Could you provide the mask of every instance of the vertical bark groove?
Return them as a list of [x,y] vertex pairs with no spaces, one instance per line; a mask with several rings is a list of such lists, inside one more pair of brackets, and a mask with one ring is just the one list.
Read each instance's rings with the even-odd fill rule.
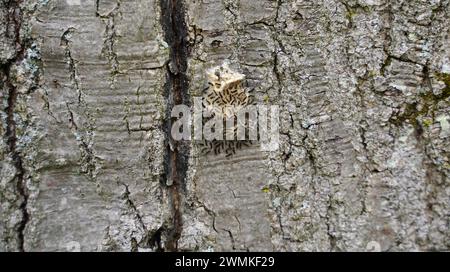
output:
[[26,182],[24,178],[25,171],[23,167],[23,161],[20,153],[17,149],[17,136],[16,131],[17,125],[14,117],[18,94],[18,91],[11,77],[13,66],[18,63],[24,58],[26,45],[20,35],[20,31],[22,24],[22,11],[20,7],[21,0],[9,0],[6,5],[7,10],[6,27],[6,38],[14,41],[15,49],[15,56],[1,67],[2,79],[4,86],[8,93],[6,110],[6,126],[5,137],[9,153],[16,171],[14,179],[16,182],[16,189],[20,203],[19,207],[22,217],[16,228],[17,234],[17,250],[24,252],[24,231],[29,219],[29,215],[27,210],[28,194],[26,187]]
[[185,181],[188,165],[189,151],[189,147],[187,143],[177,142],[173,141],[170,134],[172,122],[171,113],[173,106],[181,104],[190,105],[188,90],[188,79],[186,75],[188,50],[186,38],[187,36],[187,29],[185,21],[185,17],[184,4],[182,0],[160,0],[161,16],[161,21],[166,41],[169,45],[170,49],[170,61],[167,67],[167,80],[165,88],[165,96],[167,104],[166,113],[166,122],[163,129],[166,137],[165,172],[162,178],[168,186],[168,190],[172,208],[172,225],[168,228],[167,233],[166,249],[169,251],[177,251],[178,241],[181,235],[183,225],[182,218],[182,196],[185,189]]
[[7,125],[6,136],[8,140],[8,144],[11,155],[16,169],[17,191],[21,200],[20,206],[19,206],[22,216],[22,217],[17,229],[18,241],[18,251],[25,251],[24,246],[24,231],[29,219],[29,215],[27,210],[28,194],[26,187],[26,182],[24,176],[25,171],[23,167],[22,159],[20,154],[16,147],[17,138],[16,135],[16,124],[14,118],[14,112],[15,106],[17,99],[17,89],[11,85],[9,91],[8,104],[7,115],[8,113],[7,121]]

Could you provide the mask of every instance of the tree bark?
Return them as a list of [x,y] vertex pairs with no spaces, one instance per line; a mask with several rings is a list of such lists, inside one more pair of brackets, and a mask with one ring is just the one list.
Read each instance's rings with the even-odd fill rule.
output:
[[[0,251],[373,251],[450,250],[449,214],[450,84],[449,1],[359,0],[223,0],[219,1],[177,0],[8,0],[0,2],[0,121]],[[170,136],[172,106],[179,104],[191,105],[194,97],[201,96],[208,85],[206,70],[228,60],[234,69],[246,75],[246,82],[260,104],[278,105],[280,109],[280,149],[265,153],[256,144],[240,149],[233,157],[211,153],[204,156],[195,142],[174,142]]]

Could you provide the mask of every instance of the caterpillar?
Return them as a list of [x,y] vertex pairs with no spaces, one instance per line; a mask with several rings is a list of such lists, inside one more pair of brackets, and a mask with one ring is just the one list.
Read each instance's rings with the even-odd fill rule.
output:
[[[253,96],[249,93],[253,90],[248,90],[248,88],[244,87],[245,75],[231,70],[227,62],[207,71],[208,83],[209,87],[204,90],[203,107],[212,114],[209,118],[203,119],[204,123],[218,116],[223,119],[224,123],[231,118],[235,120],[240,109],[253,103]],[[236,140],[237,128],[235,123],[233,127],[224,130],[224,139],[226,139],[226,133],[232,133],[234,140],[222,140],[204,141],[200,143],[201,154],[206,155],[212,153],[216,155],[224,153],[227,158],[236,154],[236,151],[251,145],[253,141],[247,140]]]

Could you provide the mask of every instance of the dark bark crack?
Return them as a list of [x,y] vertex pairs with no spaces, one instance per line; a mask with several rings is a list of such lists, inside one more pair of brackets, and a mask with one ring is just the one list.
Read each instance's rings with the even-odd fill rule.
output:
[[144,231],[148,230],[147,229],[140,213],[137,207],[132,200],[130,196],[129,186],[126,184],[122,183],[122,184],[125,188],[125,192],[123,194],[123,198],[126,202],[127,206],[132,210],[135,215],[136,218],[139,223]]
[[20,153],[17,149],[17,133],[16,135],[17,125],[14,117],[15,113],[15,107],[17,102],[18,92],[10,77],[12,63],[2,68],[5,79],[4,83],[8,90],[7,108],[6,109],[7,116],[6,121],[6,131],[5,135],[9,153],[10,153],[16,172],[15,176],[16,182],[16,189],[21,200],[19,207],[22,215],[22,217],[17,227],[18,251],[24,251],[24,231],[29,220],[29,214],[27,210],[28,197],[28,191],[26,187],[25,172],[23,165],[23,161]]
[[15,79],[13,76],[14,72],[14,67],[20,63],[25,57],[26,48],[29,48],[30,41],[22,39],[20,32],[23,20],[23,12],[20,5],[22,1],[18,0],[9,0],[5,5],[7,12],[7,18],[5,18],[6,28],[6,38],[14,42],[15,48],[15,56],[0,66],[0,72],[3,88],[7,93],[7,104],[5,109],[6,117],[6,125],[5,138],[10,155],[16,171],[14,178],[16,182],[16,189],[20,203],[19,207],[21,214],[21,220],[16,224],[17,240],[17,250],[22,252],[25,251],[24,244],[24,232],[30,217],[27,207],[29,196],[26,184],[25,173],[26,172],[23,166],[23,160],[20,152],[17,148],[18,137],[17,136],[17,124],[15,118],[16,107],[19,93],[14,83]]
[[166,241],[165,246],[168,251],[178,251],[178,241],[181,236],[183,226],[182,213],[182,206],[183,196],[185,189],[185,182],[188,166],[189,153],[190,151],[189,144],[185,142],[174,142],[170,134],[172,122],[171,113],[173,106],[182,104],[186,105],[190,105],[190,101],[188,91],[188,78],[186,74],[187,67],[188,45],[187,37],[188,29],[185,20],[185,13],[184,2],[181,0],[160,0],[161,17],[161,21],[166,41],[170,48],[170,61],[167,67],[167,81],[165,87],[165,97],[167,105],[166,112],[166,120],[162,127],[165,134],[165,143],[166,151],[165,158],[164,173],[161,177],[161,181],[167,188],[172,208],[172,216],[170,225],[166,230]]
[[82,94],[78,74],[76,67],[76,60],[72,57],[72,53],[70,47],[70,36],[73,31],[75,31],[75,28],[71,27],[70,27],[62,34],[60,44],[65,50],[65,56],[67,60],[69,66],[70,74],[70,78],[72,82],[73,85],[78,93],[78,103],[82,103]]
[[231,242],[232,248],[234,250],[236,250],[236,246],[235,239],[231,231],[226,229],[222,229],[226,232],[227,232]]
[[116,51],[116,44],[117,34],[116,25],[117,17],[121,15],[120,6],[121,8],[121,2],[122,1],[118,0],[115,7],[110,11],[106,14],[100,14],[99,9],[99,1],[97,0],[96,5],[96,16],[100,18],[105,25],[104,43],[103,44],[102,53],[108,60],[109,64],[111,68],[111,86],[113,86],[115,79],[116,75],[120,73],[119,68],[119,64],[118,57]]
[[71,47],[71,36],[76,30],[75,28],[69,27],[62,33],[60,40],[60,46],[64,48],[64,52],[68,67],[71,83],[73,88],[77,93],[77,99],[78,107],[82,107],[84,111],[80,114],[87,119],[87,125],[86,129],[83,125],[77,125],[74,113],[70,107],[74,102],[66,102],[69,119],[70,128],[78,135],[77,138],[81,154],[81,172],[87,174],[90,180],[96,182],[97,164],[97,158],[92,147],[93,136],[93,124],[90,118],[85,99],[85,94],[83,90],[79,75],[77,60],[73,57],[73,53]]

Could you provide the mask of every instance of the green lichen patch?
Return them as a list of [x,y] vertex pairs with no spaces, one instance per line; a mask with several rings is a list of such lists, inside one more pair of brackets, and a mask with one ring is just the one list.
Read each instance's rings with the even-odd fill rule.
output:
[[438,73],[440,74],[435,74],[437,80],[444,82],[446,87],[439,94],[435,94],[432,92],[428,92],[420,95],[417,101],[409,104],[406,104],[402,113],[394,116],[390,120],[391,123],[397,126],[401,126],[406,123],[411,124],[415,129],[415,130],[420,132],[424,128],[429,128],[434,121],[435,117],[435,112],[437,108],[438,103],[447,99],[450,97],[450,74]]
[[443,89],[441,94],[439,95],[441,100],[444,99],[448,98],[450,95],[450,74],[446,73],[436,73],[435,76],[437,80],[444,82],[445,86],[445,88]]

